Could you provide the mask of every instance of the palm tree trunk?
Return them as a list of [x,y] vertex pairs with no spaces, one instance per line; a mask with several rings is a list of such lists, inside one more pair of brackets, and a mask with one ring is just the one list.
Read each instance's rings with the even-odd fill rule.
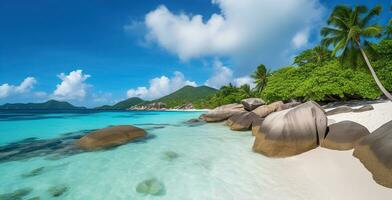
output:
[[378,78],[372,66],[371,65],[369,60],[366,54],[360,45],[360,44],[357,40],[357,43],[362,55],[363,56],[368,67],[377,85],[384,95],[391,101],[392,101],[392,96],[384,87],[381,82]]

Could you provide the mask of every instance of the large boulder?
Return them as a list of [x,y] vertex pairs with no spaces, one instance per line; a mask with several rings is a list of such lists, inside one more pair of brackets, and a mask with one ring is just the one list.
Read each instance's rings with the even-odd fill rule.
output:
[[324,138],[327,128],[327,118],[323,109],[316,103],[312,101],[309,101],[293,108],[273,113],[266,117],[262,123],[261,127],[255,134],[256,138],[253,146],[253,150],[270,157],[286,157],[302,153],[317,147],[320,138]]
[[392,188],[392,121],[388,122],[379,128],[369,135],[363,138],[361,142],[357,145],[355,145],[353,155],[359,159],[362,163],[372,174],[374,179],[377,183],[386,187]]
[[235,114],[228,119],[227,121],[227,125],[231,127],[230,128],[231,130],[240,131],[250,130],[252,126],[253,122],[260,118],[260,117],[255,114],[251,112],[242,112]]
[[235,104],[229,104],[221,106],[218,107],[200,116],[200,118],[207,122],[220,122],[226,120],[233,115],[245,111],[243,105],[234,103]]
[[260,106],[264,105],[265,103],[262,99],[258,98],[247,98],[249,99],[245,99],[241,101],[242,105],[244,106],[245,110],[250,111],[254,110],[255,109]]
[[86,135],[79,139],[76,143],[79,147],[85,150],[92,150],[103,149],[112,147],[127,143],[135,139],[146,136],[146,132],[142,129],[133,126],[127,125],[122,125],[118,126],[115,126],[94,131]]
[[281,104],[280,110],[284,110],[292,108],[297,106],[301,104],[300,102],[289,102],[291,103],[286,103],[282,105]]
[[282,106],[285,104],[281,101],[280,101],[269,104],[261,106],[257,108],[252,111],[254,113],[260,117],[263,118],[267,116],[271,113],[277,111],[282,110]]
[[353,109],[353,112],[364,112],[374,110],[374,107],[371,105],[365,105],[356,109]]
[[330,149],[339,150],[348,150],[353,149],[355,144],[356,144],[364,137],[370,134],[367,128],[355,122],[349,121],[343,121],[338,123],[332,124],[328,127],[329,130],[325,138],[320,140],[320,146]]
[[264,120],[266,119],[264,118],[259,118],[255,120],[252,124],[252,135],[255,136],[256,136],[256,135],[260,130]]

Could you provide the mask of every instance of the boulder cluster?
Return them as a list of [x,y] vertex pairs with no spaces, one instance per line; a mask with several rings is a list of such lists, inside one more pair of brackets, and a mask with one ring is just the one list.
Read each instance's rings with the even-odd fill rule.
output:
[[200,116],[201,119],[207,122],[221,122],[226,120],[226,124],[233,130],[238,131],[252,130],[252,135],[256,137],[253,146],[253,151],[269,157],[285,157],[300,154],[320,146],[324,148],[335,150],[349,150],[354,149],[354,154],[372,174],[375,181],[383,186],[392,188],[392,121],[388,122],[372,133],[370,133],[366,127],[353,121],[344,121],[328,125],[328,120],[327,116],[337,114],[349,112],[363,112],[375,109],[370,105],[366,105],[355,109],[346,106],[337,108],[326,112],[320,105],[313,101],[302,103],[295,102],[287,103],[280,101],[269,104],[265,104],[263,100],[255,98],[241,100],[241,104],[229,104],[218,107]]

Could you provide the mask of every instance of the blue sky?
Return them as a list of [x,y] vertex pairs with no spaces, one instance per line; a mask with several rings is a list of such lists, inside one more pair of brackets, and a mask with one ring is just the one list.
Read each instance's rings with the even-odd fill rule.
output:
[[[332,8],[339,3],[349,4],[358,3],[372,6],[379,2],[385,8],[380,20],[383,24],[390,16],[386,9],[391,2],[387,0],[381,1],[350,0],[332,1],[302,0],[292,3],[288,0],[280,2],[264,0],[247,0],[239,7],[234,0],[218,0],[213,3],[209,0],[145,0],[141,1],[115,0],[111,1],[49,0],[2,0],[0,6],[0,103],[11,102],[40,102],[51,98],[70,101],[78,105],[93,106],[107,104],[133,96],[151,99],[164,95],[186,84],[195,85],[209,85],[215,87],[231,82],[238,85],[250,82],[248,76],[258,63],[264,63],[273,69],[290,64],[292,57],[299,51],[310,47],[319,41],[318,32]],[[276,32],[269,34],[268,29]],[[286,38],[278,41],[277,37]],[[202,16],[199,21],[198,15]]]

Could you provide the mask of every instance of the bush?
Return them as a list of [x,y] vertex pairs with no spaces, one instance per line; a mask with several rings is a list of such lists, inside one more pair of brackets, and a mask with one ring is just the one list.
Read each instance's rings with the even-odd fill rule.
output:
[[331,61],[322,66],[318,66],[313,64],[306,65],[299,67],[288,67],[278,70],[269,77],[267,86],[262,93],[262,98],[268,102],[271,102],[281,100],[293,100],[291,99],[301,100],[330,101],[334,100],[358,98],[371,99],[375,99],[381,95],[370,74],[366,70],[358,69],[343,68],[337,61]]

